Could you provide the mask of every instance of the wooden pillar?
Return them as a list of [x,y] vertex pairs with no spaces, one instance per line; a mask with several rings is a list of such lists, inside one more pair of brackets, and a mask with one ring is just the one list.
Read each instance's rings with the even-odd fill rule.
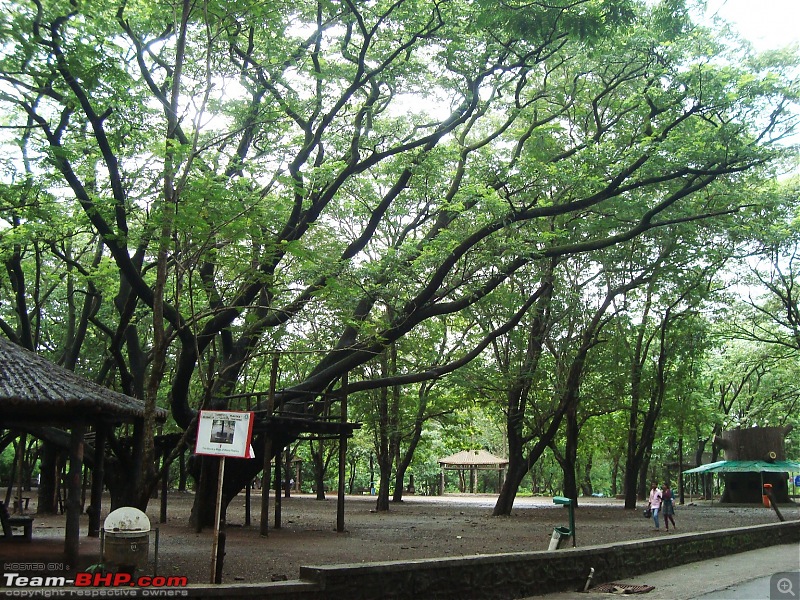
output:
[[170,452],[165,440],[164,446],[162,450],[162,467],[163,473],[161,481],[161,491],[160,506],[159,523],[167,523],[168,502],[169,474],[169,467],[167,466],[167,462]]
[[342,392],[340,418],[342,429],[339,438],[339,458],[338,488],[337,505],[337,532],[344,532],[345,502],[346,462],[347,440],[347,435],[345,430],[345,426],[347,422],[347,411],[348,413],[347,401],[348,373],[345,372],[342,379]]
[[282,481],[282,473],[283,451],[282,449],[276,453],[274,486],[275,496],[275,504],[274,529],[280,529],[282,525],[281,521],[282,519],[281,514],[282,510],[281,503]]
[[24,513],[25,507],[22,499],[24,486],[23,481],[26,471],[24,463],[25,463],[25,454],[27,443],[27,433],[22,432],[18,438],[16,467],[14,475],[16,476],[17,488],[16,508],[15,512]]
[[[262,494],[260,520],[260,535],[264,536],[268,536],[269,503],[272,457],[273,448],[269,430],[264,432],[264,447],[263,468],[261,490]],[[266,411],[267,418],[270,418],[274,409],[274,400],[280,353],[274,353],[272,359],[269,388]]]
[[66,522],[65,543],[65,553],[67,562],[73,569],[77,568],[80,542],[80,522],[81,510],[80,506],[84,444],[85,424],[82,420],[75,423],[72,428],[70,438],[69,461],[69,469],[67,480]]
[[253,483],[252,478],[247,484],[246,488],[245,499],[245,526],[251,526],[251,490]]
[[105,464],[106,424],[98,420],[95,426],[95,440],[94,463],[91,492],[88,533],[88,537],[99,537],[100,531],[100,522],[102,503],[102,496],[104,485]]
[[681,436],[678,440],[678,488],[679,496],[678,500],[680,505],[683,505],[685,501],[685,497],[684,480],[682,474],[684,469],[683,458],[683,437]]
[[186,490],[187,473],[186,464],[186,448],[181,452],[179,456],[179,481],[178,490],[182,492]]

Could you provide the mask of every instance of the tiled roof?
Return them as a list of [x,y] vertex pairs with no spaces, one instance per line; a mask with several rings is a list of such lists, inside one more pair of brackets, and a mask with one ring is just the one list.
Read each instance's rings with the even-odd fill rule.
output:
[[[42,422],[52,421],[67,422],[82,416],[88,418],[104,418],[124,421],[144,416],[145,407],[142,401],[101,386],[7,340],[0,337],[0,420],[9,419]],[[157,419],[166,420],[167,411],[158,408]]]

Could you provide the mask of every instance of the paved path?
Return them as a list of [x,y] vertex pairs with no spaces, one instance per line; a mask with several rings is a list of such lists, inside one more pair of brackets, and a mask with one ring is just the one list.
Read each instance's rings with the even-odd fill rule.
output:
[[[772,547],[689,564],[662,570],[629,579],[618,580],[617,583],[655,586],[654,590],[648,593],[624,596],[644,600],[800,600],[800,546],[791,544]],[[571,600],[577,598],[585,600],[599,600],[618,597],[618,595],[598,593],[582,594],[571,592],[531,597],[525,600]]]

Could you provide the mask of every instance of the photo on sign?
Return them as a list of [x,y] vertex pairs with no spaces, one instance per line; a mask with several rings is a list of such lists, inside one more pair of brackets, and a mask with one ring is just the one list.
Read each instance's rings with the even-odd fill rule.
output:
[[217,443],[232,444],[234,439],[235,427],[235,421],[224,419],[213,419],[211,427],[210,442]]
[[251,458],[253,454],[250,447],[254,417],[254,413],[250,412],[226,411],[200,411],[195,449],[195,453],[202,455],[222,456],[234,458]]

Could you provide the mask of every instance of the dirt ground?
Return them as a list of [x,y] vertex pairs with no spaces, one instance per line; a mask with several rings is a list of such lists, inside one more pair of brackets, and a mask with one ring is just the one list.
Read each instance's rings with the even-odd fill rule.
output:
[[[223,576],[224,582],[253,582],[299,578],[299,566],[546,550],[555,526],[568,526],[568,510],[553,503],[550,497],[518,497],[511,517],[491,517],[495,497],[482,495],[449,495],[442,497],[409,496],[402,504],[392,504],[389,513],[376,513],[374,496],[347,496],[345,506],[345,533],[336,533],[337,496],[331,495],[323,502],[305,494],[282,499],[282,529],[270,529],[268,537],[259,536],[261,494],[252,494],[251,525],[245,526],[245,495],[236,498],[228,508]],[[213,532],[210,528],[198,534],[187,525],[193,494],[173,492],[168,497],[168,523],[159,523],[159,500],[152,501],[147,512],[154,529],[158,527],[158,575],[185,575],[190,583],[209,583]],[[670,535],[663,530],[654,532],[652,520],[643,518],[641,509],[625,511],[621,500],[582,497],[575,512],[577,546],[584,546]],[[775,511],[759,506],[734,506],[687,499],[686,505],[676,507],[677,532],[700,531],[776,522]],[[63,548],[64,516],[35,516],[33,544],[0,544],[0,561],[35,559],[35,546],[47,541]],[[99,563],[99,540],[86,537],[88,520],[84,515],[81,525],[81,553],[91,564],[95,555]],[[800,519],[800,504],[779,507],[786,520]],[[156,534],[150,533],[150,564],[146,572],[152,573]],[[270,500],[270,527],[273,523],[274,499]]]

